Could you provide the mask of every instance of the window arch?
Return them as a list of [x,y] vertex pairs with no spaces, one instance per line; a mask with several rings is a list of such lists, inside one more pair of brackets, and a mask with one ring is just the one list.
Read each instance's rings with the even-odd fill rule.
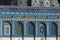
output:
[[23,33],[23,26],[22,22],[17,22],[16,25],[16,34],[18,35],[22,35]]
[[10,35],[10,31],[12,31],[10,29],[12,25],[11,24],[9,21],[4,21],[4,35]]
[[40,22],[39,27],[40,35],[42,36],[46,36],[46,24],[44,22]]
[[29,22],[28,25],[28,31],[30,35],[33,35],[35,32],[35,24],[33,22]]
[[54,22],[53,21],[50,25],[50,32],[51,36],[54,35],[52,36],[56,36],[57,32],[57,24]]

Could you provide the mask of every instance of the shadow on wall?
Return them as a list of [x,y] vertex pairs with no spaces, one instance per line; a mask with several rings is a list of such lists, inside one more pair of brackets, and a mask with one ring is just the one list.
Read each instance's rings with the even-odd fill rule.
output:
[[60,0],[57,0],[59,4],[59,8],[60,6]]
[[0,5],[17,5],[17,0],[0,0]]

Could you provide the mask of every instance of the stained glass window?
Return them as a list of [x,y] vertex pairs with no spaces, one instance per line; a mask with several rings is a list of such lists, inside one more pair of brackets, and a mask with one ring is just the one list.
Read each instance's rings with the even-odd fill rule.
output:
[[10,26],[11,26],[9,21],[5,21],[4,24],[4,34],[6,35],[10,35]]
[[29,32],[28,30],[29,34],[34,34],[34,23],[33,22],[29,22],[28,27]]
[[56,35],[57,24],[53,22],[51,24],[51,30],[50,28],[51,32],[51,35]]
[[46,27],[45,23],[41,22],[39,26],[40,28],[40,33],[43,37],[44,36],[46,31]]
[[18,22],[16,26],[16,31],[17,35],[22,35],[22,23],[20,23]]
[[41,25],[40,30],[41,33],[44,33],[44,25]]
[[9,27],[6,27],[6,34],[9,34]]

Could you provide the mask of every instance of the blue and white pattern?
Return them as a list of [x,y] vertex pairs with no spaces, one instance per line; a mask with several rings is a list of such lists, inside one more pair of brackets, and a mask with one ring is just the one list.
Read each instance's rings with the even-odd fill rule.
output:
[[[38,39],[38,40],[42,40],[43,39],[43,40],[56,40],[58,38],[58,40],[60,40],[60,8],[53,8],[52,10],[51,8],[35,8],[35,9],[34,8],[8,8],[6,9],[6,8],[0,8],[1,11],[1,14],[0,14],[0,27],[1,29],[0,29],[0,33],[2,33],[2,34],[0,34],[0,36],[3,38],[3,40],[10,40],[10,38],[12,38],[12,40],[23,40],[24,39],[24,40],[30,40],[31,39],[31,40],[37,40]],[[16,31],[18,31],[16,29],[17,26],[16,26],[18,23],[22,23],[20,25],[22,24],[22,30],[21,31],[22,31],[22,34],[21,35],[17,35]],[[6,28],[6,26],[4,26],[4,23],[5,21],[9,21],[11,23],[11,26],[8,26],[10,29],[7,28],[9,32],[7,36],[6,33],[3,33],[6,32],[7,30],[4,30]],[[21,13],[20,10],[22,10]],[[19,10],[17,11],[17,10]],[[7,38],[9,38],[7,39]],[[29,11],[28,11],[29,10]],[[53,10],[53,11],[52,11]],[[19,11],[19,12],[18,12]],[[32,11],[32,12],[31,12]],[[33,11],[34,11],[34,12]],[[37,12],[38,11],[38,12]],[[20,32],[20,31],[19,31]],[[21,36],[22,35],[22,36]]]

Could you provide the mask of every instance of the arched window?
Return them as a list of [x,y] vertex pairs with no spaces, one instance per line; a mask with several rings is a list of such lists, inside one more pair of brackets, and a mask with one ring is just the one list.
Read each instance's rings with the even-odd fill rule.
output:
[[23,26],[22,22],[17,22],[16,25],[16,34],[18,35],[22,35],[23,30]]
[[53,21],[50,25],[50,32],[51,36],[56,36],[57,30],[57,24],[54,22]]
[[41,36],[46,36],[46,24],[43,22],[42,21],[39,25],[40,33]]
[[35,24],[33,22],[29,22],[28,25],[28,29],[29,35],[33,35],[35,32]]
[[10,27],[12,26],[10,22],[8,21],[4,21],[4,35],[10,35]]

